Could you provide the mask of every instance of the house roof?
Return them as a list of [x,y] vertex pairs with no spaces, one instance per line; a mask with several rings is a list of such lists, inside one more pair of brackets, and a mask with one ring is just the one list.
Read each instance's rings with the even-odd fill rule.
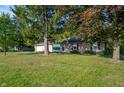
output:
[[72,37],[74,38],[69,38],[68,41],[69,43],[73,43],[80,42],[80,40],[81,39],[77,38]]
[[75,43],[80,42],[82,41],[78,38],[72,37],[73,38],[69,38],[67,39],[62,41],[62,42]]

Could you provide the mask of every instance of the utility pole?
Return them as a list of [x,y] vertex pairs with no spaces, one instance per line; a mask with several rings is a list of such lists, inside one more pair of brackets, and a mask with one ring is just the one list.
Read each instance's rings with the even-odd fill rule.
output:
[[47,56],[48,56],[48,38],[47,40],[48,34],[48,24],[47,11],[47,6],[45,4],[44,9],[44,55]]

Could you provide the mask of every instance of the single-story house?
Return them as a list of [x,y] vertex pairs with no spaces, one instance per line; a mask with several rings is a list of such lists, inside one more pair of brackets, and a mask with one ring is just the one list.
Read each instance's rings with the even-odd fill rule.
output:
[[[81,53],[84,53],[86,51],[92,51],[98,53],[102,53],[104,51],[105,45],[102,43],[94,42],[93,44],[87,43],[85,43],[78,38],[74,38],[76,37],[72,38],[69,38],[64,40],[60,43],[55,44],[51,43],[48,43],[48,48],[49,52],[63,52],[68,53],[76,51],[75,52],[77,51]],[[35,52],[44,52],[44,43],[38,43],[40,44],[36,44],[34,47]]]
[[78,38],[72,37],[74,38],[69,38],[65,40],[63,40],[61,45],[62,47],[62,51],[70,53],[71,51],[75,51],[75,50],[81,53],[85,52],[86,51],[92,51],[98,53],[100,53],[104,51],[105,47],[104,43],[99,43],[101,42],[97,43],[99,42],[94,42],[93,44],[89,43],[86,43],[81,40]]
[[105,49],[105,44],[104,43],[100,43],[97,42],[93,43],[92,47],[92,51],[98,53],[103,52]]
[[[45,47],[44,49],[44,43],[40,43],[35,45],[34,44],[34,48],[35,52],[44,52]],[[52,43],[48,43],[48,48],[49,52],[53,52],[53,44]]]
[[53,44],[53,52],[62,52],[62,48],[60,44]]
[[72,37],[74,38],[69,38],[64,40],[61,42],[62,52],[66,52],[69,53],[73,51],[79,51],[80,49],[81,40],[78,38]]

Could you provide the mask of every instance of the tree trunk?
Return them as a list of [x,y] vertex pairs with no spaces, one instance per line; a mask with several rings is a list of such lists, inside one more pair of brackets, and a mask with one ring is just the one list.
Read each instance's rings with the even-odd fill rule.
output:
[[7,46],[6,35],[6,31],[4,31],[4,54],[6,57],[6,52]]
[[45,19],[44,20],[45,26],[44,39],[44,55],[47,56],[48,56],[48,42],[47,38],[48,34],[48,26],[47,13],[47,6],[44,6],[45,12]]
[[90,43],[90,51],[94,50],[92,48],[92,43]]
[[113,61],[118,62],[120,59],[120,44],[119,40],[117,40],[114,42],[113,49],[113,58],[112,56]]

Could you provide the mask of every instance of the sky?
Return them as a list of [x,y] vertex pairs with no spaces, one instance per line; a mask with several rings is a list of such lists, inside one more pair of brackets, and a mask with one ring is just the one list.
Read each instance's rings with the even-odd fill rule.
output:
[[3,12],[12,14],[11,9],[10,11],[10,6],[8,5],[0,5],[0,13],[2,13]]

